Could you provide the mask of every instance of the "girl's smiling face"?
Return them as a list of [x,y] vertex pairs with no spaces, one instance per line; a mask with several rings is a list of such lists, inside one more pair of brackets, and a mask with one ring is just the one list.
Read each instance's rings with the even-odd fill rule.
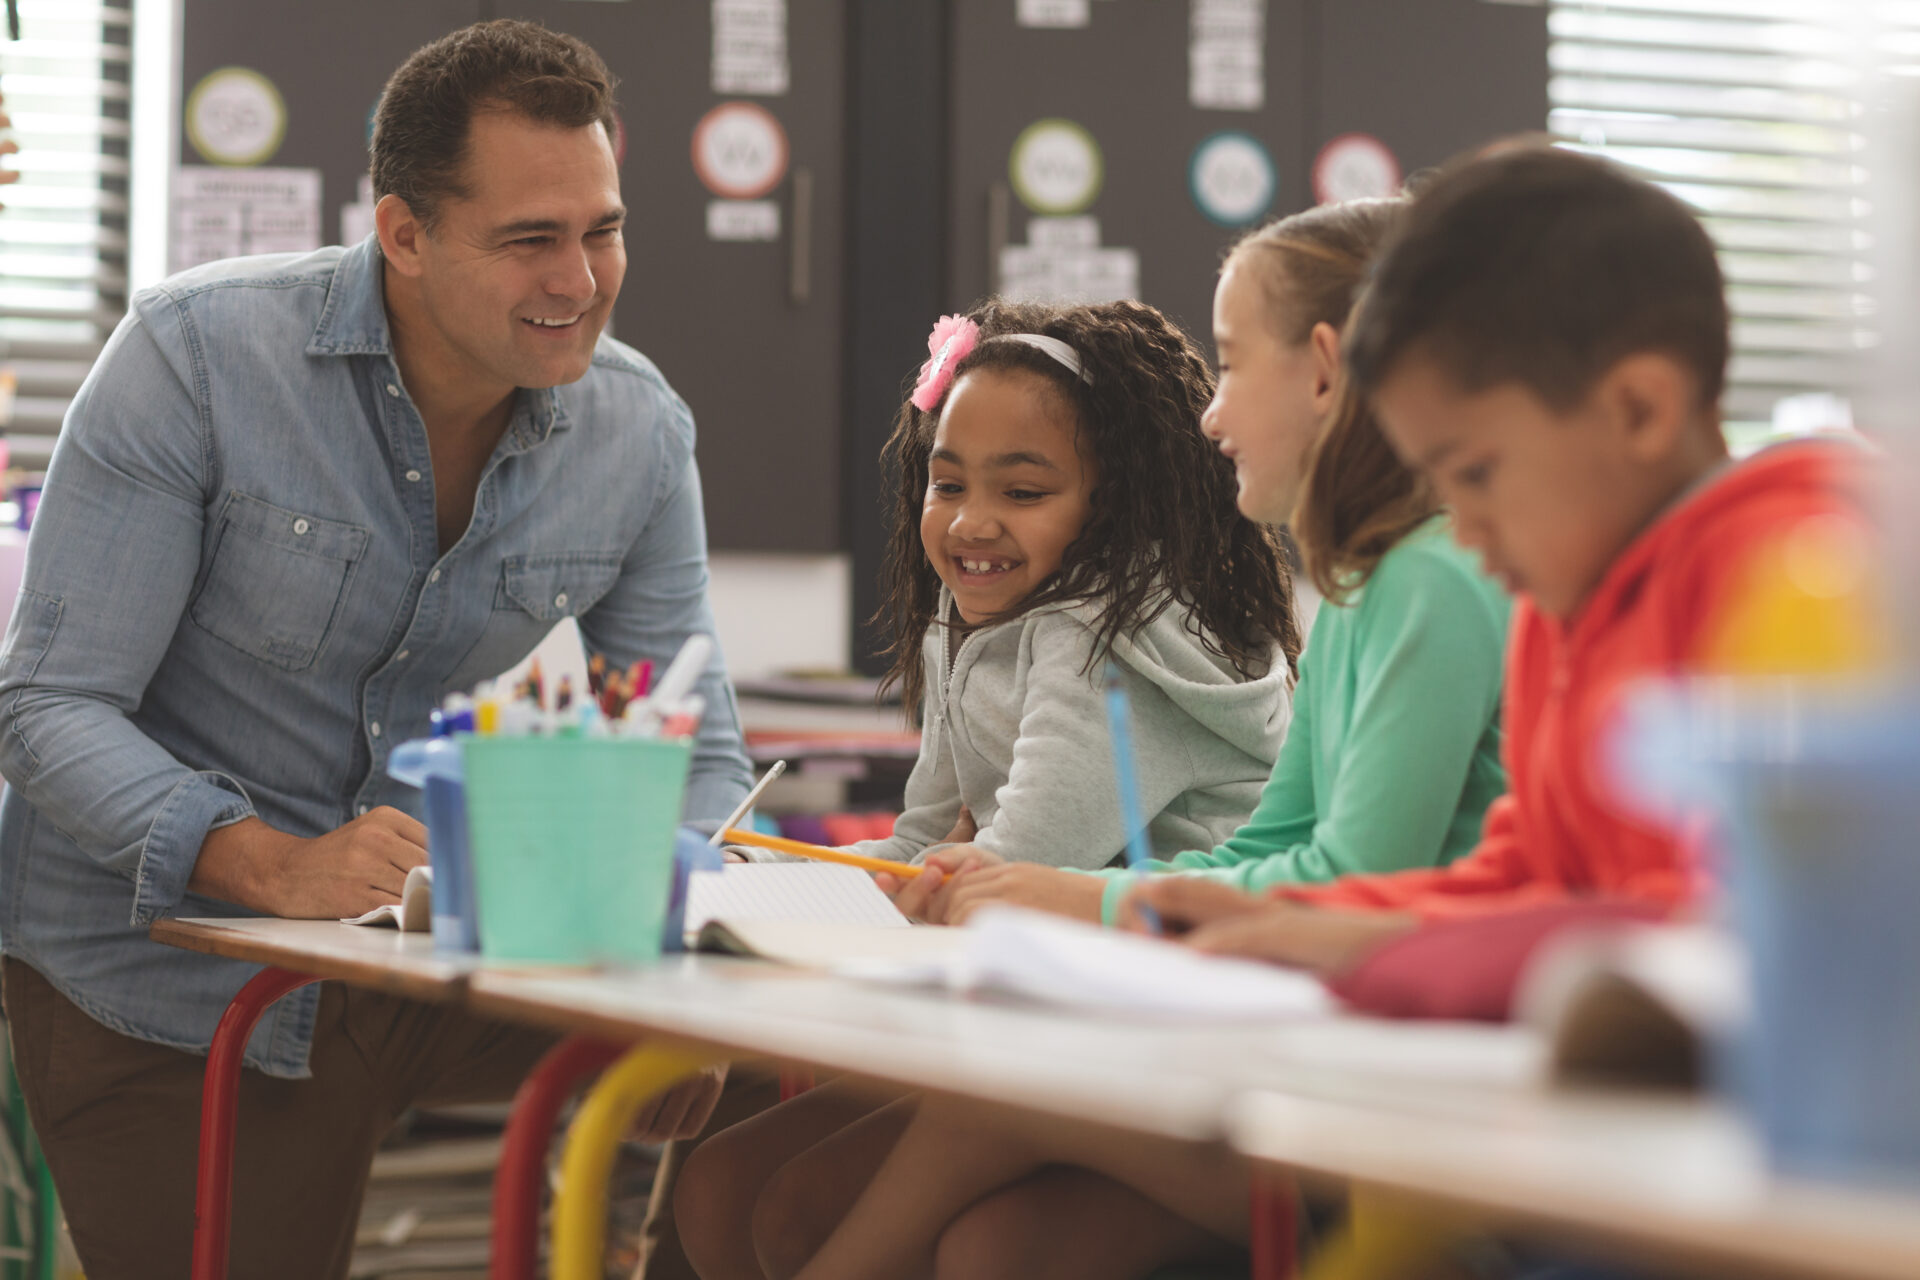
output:
[[1052,575],[1089,518],[1095,467],[1080,452],[1076,419],[1062,395],[1041,375],[1017,370],[981,370],[963,375],[948,392],[936,429],[920,525],[924,552],[953,596],[961,619],[969,625],[989,621],[1010,611]]
[[1214,305],[1214,329],[1220,374],[1215,395],[1202,418],[1202,430],[1234,464],[1239,487],[1238,508],[1245,517],[1264,523],[1283,524],[1291,517],[1304,481],[1307,455],[1334,402],[1339,358],[1338,336],[1329,324],[1316,325],[1306,342],[1296,346],[1283,341],[1265,288],[1252,270],[1241,262],[1230,261],[1218,283]]

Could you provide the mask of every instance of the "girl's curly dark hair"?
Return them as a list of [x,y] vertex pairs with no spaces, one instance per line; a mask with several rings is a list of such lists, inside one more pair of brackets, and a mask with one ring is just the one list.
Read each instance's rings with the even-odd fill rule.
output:
[[[1290,570],[1272,531],[1237,515],[1233,467],[1200,432],[1200,418],[1214,392],[1211,366],[1187,335],[1157,309],[1134,301],[1080,306],[1047,306],[988,300],[968,313],[981,329],[981,343],[956,366],[954,379],[989,370],[1017,371],[1043,379],[1073,412],[1081,442],[1097,467],[1088,522],[1065,551],[1059,570],[1010,611],[1010,616],[1057,601],[1099,601],[1094,661],[1105,656],[1116,637],[1145,626],[1176,601],[1190,613],[1189,626],[1206,646],[1250,679],[1267,674],[1276,645],[1293,669],[1301,644],[1294,614]],[[924,635],[935,622],[941,582],[921,543],[919,524],[940,405],[926,413],[904,402],[882,457],[895,484],[880,607],[873,622],[888,629],[891,666],[882,687],[900,686],[905,705],[917,715],[926,691],[921,654]],[[988,341],[1007,333],[1034,333],[1059,339],[1075,349],[1088,376],[1085,382],[1052,357],[1023,343]]]

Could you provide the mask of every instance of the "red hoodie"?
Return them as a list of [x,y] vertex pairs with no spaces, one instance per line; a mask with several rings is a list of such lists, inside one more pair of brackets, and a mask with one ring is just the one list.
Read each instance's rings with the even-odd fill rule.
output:
[[1568,625],[1541,613],[1523,595],[1515,605],[1504,693],[1503,754],[1510,790],[1489,807],[1481,841],[1473,852],[1446,867],[1341,879],[1328,885],[1280,889],[1286,897],[1316,905],[1401,910],[1431,919],[1479,914],[1584,896],[1627,898],[1672,907],[1695,898],[1704,873],[1695,843],[1629,815],[1609,800],[1599,766],[1610,719],[1624,690],[1641,679],[1695,669],[1733,590],[1750,570],[1753,555],[1809,515],[1860,517],[1859,482],[1867,456],[1855,443],[1808,439],[1767,449],[1719,475],[1669,509],[1624,550]]

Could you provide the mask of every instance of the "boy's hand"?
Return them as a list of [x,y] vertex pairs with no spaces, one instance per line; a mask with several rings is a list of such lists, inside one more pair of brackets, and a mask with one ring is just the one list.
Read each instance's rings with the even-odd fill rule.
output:
[[1105,883],[1101,878],[1029,863],[1003,863],[996,865],[976,864],[971,874],[955,882],[945,894],[945,924],[962,925],[978,908],[995,903],[1010,903],[1099,924]]
[[674,1139],[690,1139],[696,1137],[705,1126],[720,1098],[727,1072],[727,1063],[700,1069],[642,1105],[628,1134],[633,1140],[654,1144]]
[[1213,923],[1257,912],[1269,904],[1268,900],[1204,878],[1177,874],[1144,875],[1124,896],[1117,910],[1117,926],[1137,932],[1153,932],[1140,907],[1148,907],[1158,916],[1164,934],[1175,938]]

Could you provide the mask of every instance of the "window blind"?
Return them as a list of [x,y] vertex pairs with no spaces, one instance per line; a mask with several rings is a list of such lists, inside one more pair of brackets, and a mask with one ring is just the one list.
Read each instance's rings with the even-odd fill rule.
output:
[[21,40],[0,40],[0,86],[21,152],[10,160],[23,176],[0,193],[0,364],[18,380],[12,418],[5,428],[14,467],[42,471],[68,404],[126,306],[131,9],[124,5],[91,0],[19,0]]
[[1696,208],[1719,249],[1733,320],[1733,357],[1725,410],[1736,435],[1766,429],[1780,400],[1816,392],[1846,396],[1857,380],[1861,354],[1875,342],[1867,195],[1866,108],[1860,98],[1862,22],[1872,20],[1882,51],[1912,53],[1920,18],[1913,4],[1865,7],[1833,0],[1555,0],[1549,11],[1549,128],[1571,146],[1607,156],[1638,170]]

